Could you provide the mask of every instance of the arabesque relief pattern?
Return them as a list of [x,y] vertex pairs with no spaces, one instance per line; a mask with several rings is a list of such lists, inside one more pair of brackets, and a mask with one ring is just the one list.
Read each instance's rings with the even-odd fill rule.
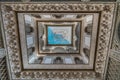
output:
[[[73,3],[58,3],[60,4],[54,3],[45,3],[25,4],[17,3],[11,4],[7,3],[1,5],[2,11],[3,20],[4,22],[5,34],[7,41],[7,48],[8,52],[9,60],[11,66],[12,78],[15,79],[46,79],[50,78],[61,79],[72,79],[79,78],[77,79],[89,77],[90,78],[97,78],[97,79],[103,75],[105,63],[106,60],[109,43],[110,36],[111,30],[112,21],[113,17],[115,3],[98,3],[100,4],[94,3]],[[84,71],[76,70],[78,71],[70,70],[66,71],[62,70],[58,71],[47,70],[47,71],[42,70],[40,71],[41,70],[34,71],[36,70],[30,71],[22,71],[20,57],[20,47],[19,40],[18,42],[19,37],[18,33],[17,28],[16,16],[15,11],[31,11],[50,12],[54,11],[57,12],[68,12],[89,11],[99,11],[101,12],[101,16],[100,21],[98,38],[96,55],[95,68],[95,70],[93,71]]]

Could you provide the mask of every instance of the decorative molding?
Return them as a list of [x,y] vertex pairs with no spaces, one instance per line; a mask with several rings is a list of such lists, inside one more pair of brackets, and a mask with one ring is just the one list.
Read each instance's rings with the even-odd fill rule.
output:
[[[25,4],[27,3],[23,4],[20,3],[16,4],[15,3],[9,4],[6,3],[1,5],[2,10],[2,14],[4,23],[5,34],[8,53],[9,58],[9,62],[11,66],[12,79],[17,79],[15,80],[21,79],[25,79],[23,80],[30,79],[47,79],[51,78],[58,79],[74,79],[79,78],[77,79],[92,78],[101,79],[103,75],[105,63],[109,46],[110,34],[111,32],[112,22],[114,11],[115,4],[113,3],[103,3],[105,4],[99,3],[61,3],[49,3]],[[47,70],[47,71],[42,70],[32,71],[22,71],[20,57],[20,47],[19,40],[18,42],[19,37],[17,29],[16,16],[15,11],[31,11],[50,12],[77,12],[88,11],[93,12],[91,11],[101,12],[101,17],[100,21],[98,39],[96,53],[95,70],[91,71],[84,71],[76,70],[78,71],[70,70],[66,71],[62,70],[58,71]]]
[[112,50],[119,51],[120,51],[120,36],[119,35],[120,31],[119,33],[120,27],[120,5],[119,3],[118,8],[116,19],[115,26],[116,27],[114,31],[115,31],[114,34],[112,45]]
[[[112,49],[116,51],[120,51],[120,45],[119,41],[117,37],[117,33],[116,35],[115,33],[114,38],[112,46]],[[115,32],[116,32],[116,31],[115,30]]]

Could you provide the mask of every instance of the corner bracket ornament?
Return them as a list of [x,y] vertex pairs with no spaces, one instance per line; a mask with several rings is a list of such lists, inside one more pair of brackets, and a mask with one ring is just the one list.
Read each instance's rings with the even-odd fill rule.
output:
[[[32,80],[33,79],[71,79],[80,79],[91,78],[95,78],[96,80],[101,79],[104,73],[104,69],[107,55],[108,53],[110,36],[112,24],[112,21],[114,13],[115,4],[113,3],[86,3],[49,3],[51,4],[45,3],[32,3],[34,4],[28,3],[30,4],[26,3],[22,4],[23,3],[3,3],[1,6],[2,10],[2,14],[4,26],[6,40],[7,50],[8,50],[9,62],[11,66],[12,79],[16,80],[20,79],[24,80],[28,79]],[[16,18],[16,12],[36,12],[38,11],[42,13],[47,12],[51,12],[75,13],[86,12],[90,13],[95,12],[100,12],[101,17],[100,18],[98,30],[99,30],[96,49],[96,53],[95,60],[94,69],[90,70],[79,70],[75,69],[65,70],[58,70],[60,69],[54,70],[55,69],[51,70],[40,70],[27,70],[23,69],[22,65],[21,56],[20,57],[21,53],[19,39],[20,37],[18,33],[19,32],[18,29]]]

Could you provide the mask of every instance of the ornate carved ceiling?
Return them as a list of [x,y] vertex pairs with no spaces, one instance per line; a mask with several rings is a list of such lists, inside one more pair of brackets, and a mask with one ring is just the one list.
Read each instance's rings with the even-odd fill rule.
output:
[[[115,4],[113,3],[58,3],[50,3],[52,4],[46,3],[33,3],[35,4],[28,3],[30,4],[24,3],[25,4],[19,3],[5,3],[1,5],[4,27],[6,42],[7,47],[6,47],[8,54],[6,54],[10,57],[8,58],[10,66],[12,78],[17,80],[20,79],[47,79],[51,78],[57,79],[55,78],[64,79],[80,79],[89,77],[90,78],[102,79],[103,77],[105,64],[109,48],[109,44],[112,26],[112,22],[114,13]],[[81,25],[77,26],[83,28],[81,31],[80,38],[80,42],[84,44],[83,38],[85,37],[81,37],[84,33],[84,31],[86,35],[92,33],[91,40],[91,45],[90,43],[91,48],[89,50],[83,49],[84,52],[90,52],[90,59],[88,59],[88,61],[93,63],[88,64],[88,63],[83,65],[86,66],[93,65],[94,67],[89,68],[81,67],[82,63],[72,65],[64,64],[49,64],[45,65],[41,64],[29,64],[29,63],[27,59],[28,57],[26,55],[28,50],[26,45],[27,43],[27,39],[31,36],[33,35],[35,44],[34,45],[38,44],[41,45],[42,43],[53,44],[50,47],[50,52],[55,52],[55,57],[57,52],[58,54],[60,49],[63,53],[59,56],[63,55],[64,54],[71,55],[67,53],[66,48],[70,49],[68,47],[68,46],[61,42],[55,43],[57,45],[57,49],[53,49],[54,48],[56,48],[56,46],[53,42],[49,42],[49,37],[48,37],[51,33],[48,34],[49,28],[52,29],[55,34],[55,39],[61,39],[60,37],[56,35],[58,33],[63,35],[64,34],[64,39],[66,39],[70,42],[65,44],[68,44],[75,43],[77,38],[79,40],[77,36],[80,31],[78,31],[75,35],[75,30],[71,31],[69,30],[74,29],[75,26],[79,24]],[[85,28],[87,23],[85,20],[86,16],[90,17],[88,16],[93,15],[92,21],[93,23],[89,25],[93,27],[91,31],[91,28]],[[79,54],[81,58],[86,58],[86,57],[83,53],[82,55],[82,50],[81,48]],[[65,36],[66,34],[67,36],[69,32],[74,38],[75,36],[75,40],[71,40],[72,37]],[[72,45],[73,51],[72,55],[75,56],[74,51],[77,47]],[[71,14],[74,16],[69,18],[66,18],[66,16],[70,15]],[[34,48],[36,49],[32,49],[29,51],[33,51],[40,48],[36,47]],[[35,23],[38,19],[39,21],[37,26],[35,26]],[[80,48],[86,47],[84,45],[80,44]],[[59,57],[54,58],[57,60],[61,60],[61,58]],[[36,35],[37,35],[39,34],[38,38],[40,39],[36,40]],[[70,62],[70,60],[69,56],[64,60],[69,60]],[[48,57],[46,62],[49,62],[50,60]],[[42,50],[46,50],[46,47],[43,47]],[[26,31],[26,27],[29,27],[28,26],[32,28],[27,28],[27,33]],[[87,19],[88,23],[89,23],[90,18]],[[32,32],[35,34],[29,35],[32,34],[28,32]],[[58,48],[58,44],[63,44],[61,45]],[[49,18],[45,18],[48,14]],[[71,24],[74,25],[71,29]],[[24,21],[26,15],[27,19],[25,20]],[[38,66],[37,67],[36,69],[34,65]],[[52,21],[50,22],[44,22],[46,21]],[[64,26],[64,29],[60,27]],[[41,29],[36,29],[36,27],[37,27]],[[36,33],[39,31],[41,33]],[[65,33],[66,30],[68,33]],[[28,65],[32,65],[33,66],[28,66]],[[82,25],[81,23],[80,21],[82,21]],[[47,23],[47,27],[45,26]],[[37,56],[41,56],[40,54]],[[39,51],[40,52],[35,52],[37,53],[41,52]],[[28,64],[27,66],[24,65]],[[46,37],[47,35],[48,39]],[[72,34],[70,33],[73,32]],[[29,37],[24,37],[27,36]],[[88,43],[88,38],[87,41]],[[42,58],[37,58],[40,59]],[[62,67],[64,68],[59,68]]]

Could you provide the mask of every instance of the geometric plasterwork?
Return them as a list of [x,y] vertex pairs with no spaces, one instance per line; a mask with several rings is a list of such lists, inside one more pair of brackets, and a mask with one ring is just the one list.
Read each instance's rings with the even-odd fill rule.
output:
[[[110,36],[112,27],[112,23],[114,12],[115,4],[113,3],[49,3],[27,3],[29,4],[25,3],[23,4],[21,3],[2,3],[1,7],[2,11],[2,15],[5,33],[6,44],[7,46],[7,50],[9,58],[8,58],[10,66],[12,78],[14,80],[27,80],[27,79],[31,80],[36,79],[40,80],[45,79],[79,79],[92,78],[96,78],[96,80],[100,79],[101,80],[104,72],[105,63],[108,52],[109,46]],[[99,20],[97,39],[95,54],[94,68],[92,69],[51,69],[24,69],[23,64],[23,63],[21,60],[21,48],[19,42],[20,42],[19,39],[20,38],[17,24],[19,23],[15,21],[17,18],[16,13],[23,12],[38,12],[38,11],[42,13],[48,13],[52,12],[63,13],[79,13],[86,12],[90,13],[92,12],[96,12],[100,13],[100,22]]]

